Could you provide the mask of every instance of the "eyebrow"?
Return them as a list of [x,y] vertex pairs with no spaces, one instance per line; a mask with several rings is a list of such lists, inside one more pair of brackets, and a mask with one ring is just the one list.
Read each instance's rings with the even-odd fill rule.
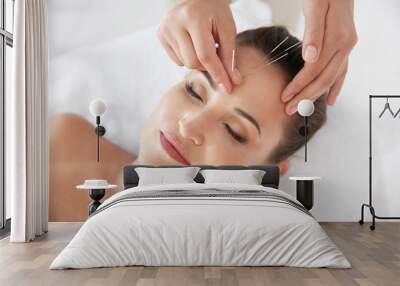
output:
[[235,111],[240,115],[246,119],[254,125],[257,129],[259,135],[261,135],[261,132],[260,127],[258,123],[255,119],[254,117],[253,117],[249,114],[242,110],[238,108],[234,108]]
[[200,71],[204,76],[207,80],[209,84],[212,88],[213,89],[215,90],[216,89],[216,85],[210,74],[206,71]]

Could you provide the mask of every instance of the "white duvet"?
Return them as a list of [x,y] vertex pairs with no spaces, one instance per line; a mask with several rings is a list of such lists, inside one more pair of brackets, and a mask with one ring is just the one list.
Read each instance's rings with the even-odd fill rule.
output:
[[[193,183],[187,184],[140,186],[118,193],[106,200],[99,208],[97,212],[86,221],[72,240],[50,265],[50,269],[108,267],[134,265],[157,266],[246,266],[282,266],[350,268],[350,264],[313,217],[298,207],[298,202],[291,196],[281,191],[263,186],[223,184],[203,184]],[[207,196],[216,192],[241,193],[240,197],[236,195],[218,196]],[[200,196],[182,195],[186,192],[196,192],[204,195]],[[171,197],[161,195],[176,190],[175,195]],[[259,191],[260,197],[253,197],[251,191]],[[142,197],[151,194],[161,194],[160,197]],[[265,192],[269,198],[263,198]]]

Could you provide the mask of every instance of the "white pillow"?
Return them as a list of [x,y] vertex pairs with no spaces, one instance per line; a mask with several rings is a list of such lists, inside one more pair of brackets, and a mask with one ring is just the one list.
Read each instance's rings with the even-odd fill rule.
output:
[[163,168],[162,167],[158,168],[137,167],[135,170],[139,177],[138,186],[151,185],[176,184],[191,183],[195,183],[194,179],[201,168],[197,167],[181,167],[175,168],[171,167]]
[[231,170],[209,169],[199,171],[204,178],[205,183],[223,183],[240,184],[261,185],[262,180],[266,172],[262,170],[252,170],[254,169],[246,170]]

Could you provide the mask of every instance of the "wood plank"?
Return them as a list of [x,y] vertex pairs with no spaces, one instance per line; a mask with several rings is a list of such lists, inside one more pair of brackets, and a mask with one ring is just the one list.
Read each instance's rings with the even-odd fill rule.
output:
[[225,285],[230,286],[303,285],[307,286],[332,285],[391,286],[400,285],[400,222],[379,222],[375,231],[370,231],[367,225],[360,226],[356,223],[342,223],[321,223],[322,226],[331,238],[344,253],[352,265],[353,269],[316,269],[281,267],[145,267],[141,266],[71,270],[64,270],[52,271],[48,269],[50,263],[67,244],[83,223],[49,223],[49,233],[31,243],[9,243],[8,237],[0,241],[0,285],[44,285],[64,285],[68,286],[77,285],[125,285],[148,286],[178,286],[182,285],[205,286]]

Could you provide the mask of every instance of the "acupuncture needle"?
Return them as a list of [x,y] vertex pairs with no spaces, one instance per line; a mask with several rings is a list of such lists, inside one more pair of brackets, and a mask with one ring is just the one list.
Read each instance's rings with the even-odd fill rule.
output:
[[[231,70],[233,73],[235,66],[235,49],[233,49],[232,52],[232,57],[231,66]],[[215,43],[215,48],[217,49],[219,48],[219,44],[217,43]]]
[[[267,66],[272,64],[287,56],[288,56],[290,50],[301,46],[302,44],[302,42],[298,42],[294,44],[285,49],[283,52],[276,57],[271,59],[269,62],[263,63],[261,64],[264,65],[264,64]],[[289,36],[287,36],[270,51],[269,55],[271,55],[282,45],[289,39]],[[232,52],[231,71],[233,72],[235,68],[235,49],[233,49]],[[215,43],[215,48],[218,49],[219,47],[219,43]]]
[[[268,61],[266,62],[264,61],[254,68],[253,67],[252,71],[244,75],[244,76],[252,74],[254,72],[260,68],[271,65],[271,64],[275,63],[285,57],[288,56],[291,51],[302,46],[302,42],[298,42],[294,44],[287,48],[279,54],[277,56],[273,57]],[[276,50],[275,47],[274,49]]]
[[285,36],[287,37],[285,38],[279,43],[277,45],[274,49],[273,47],[273,51],[272,49],[270,53],[269,52],[270,55],[276,50],[285,42],[286,42],[287,39],[289,39],[289,36]]
[[279,60],[284,57],[288,56],[290,50],[296,48],[296,47],[300,47],[302,43],[301,42],[297,42],[299,43],[296,43],[292,45],[283,51],[283,55],[282,53],[276,57],[271,59],[266,65],[269,65]]

